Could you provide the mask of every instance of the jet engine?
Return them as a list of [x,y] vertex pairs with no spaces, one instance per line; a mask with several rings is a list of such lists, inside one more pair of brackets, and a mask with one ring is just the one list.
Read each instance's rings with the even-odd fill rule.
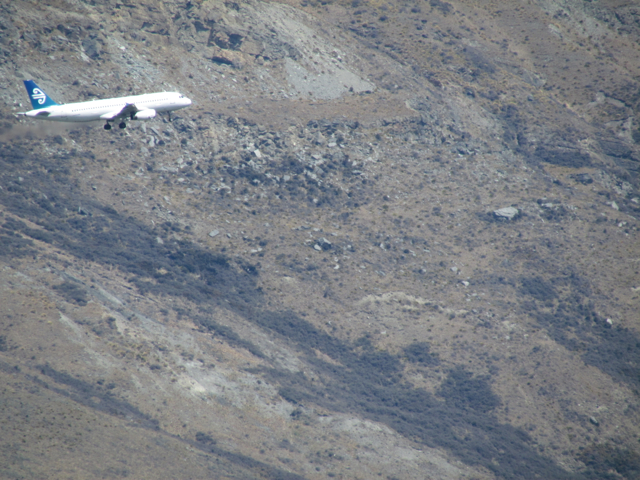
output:
[[156,110],[152,109],[145,109],[140,111],[139,111],[133,115],[133,120],[148,120],[154,118],[156,115]]

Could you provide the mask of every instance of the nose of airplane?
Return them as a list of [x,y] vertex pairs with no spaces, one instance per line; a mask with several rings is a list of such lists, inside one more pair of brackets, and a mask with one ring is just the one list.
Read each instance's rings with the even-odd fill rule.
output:
[[191,99],[187,98],[189,97],[184,97],[183,101],[185,106],[190,106],[192,103]]

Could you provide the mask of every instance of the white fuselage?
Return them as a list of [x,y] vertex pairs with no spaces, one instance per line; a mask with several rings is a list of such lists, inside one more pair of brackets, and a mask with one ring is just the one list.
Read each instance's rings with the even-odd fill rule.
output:
[[25,112],[24,115],[28,117],[52,121],[73,122],[86,122],[102,120],[111,120],[110,116],[118,113],[128,105],[134,105],[139,111],[152,110],[159,112],[168,112],[191,106],[191,100],[178,92],[162,92],[132,96],[57,105]]

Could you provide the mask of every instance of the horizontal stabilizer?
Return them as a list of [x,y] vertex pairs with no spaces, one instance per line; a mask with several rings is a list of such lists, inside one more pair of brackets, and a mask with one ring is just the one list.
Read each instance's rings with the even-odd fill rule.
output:
[[47,110],[33,110],[29,112],[16,112],[14,117],[18,118],[24,116],[33,118],[36,117],[46,118],[47,117],[51,114],[51,112]]

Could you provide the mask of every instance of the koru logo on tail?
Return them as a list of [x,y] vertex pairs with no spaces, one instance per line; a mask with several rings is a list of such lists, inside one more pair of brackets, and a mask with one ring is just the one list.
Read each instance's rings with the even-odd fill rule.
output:
[[32,97],[39,102],[37,103],[41,105],[45,102],[46,96],[46,95],[43,91],[38,88],[34,88],[32,92]]

